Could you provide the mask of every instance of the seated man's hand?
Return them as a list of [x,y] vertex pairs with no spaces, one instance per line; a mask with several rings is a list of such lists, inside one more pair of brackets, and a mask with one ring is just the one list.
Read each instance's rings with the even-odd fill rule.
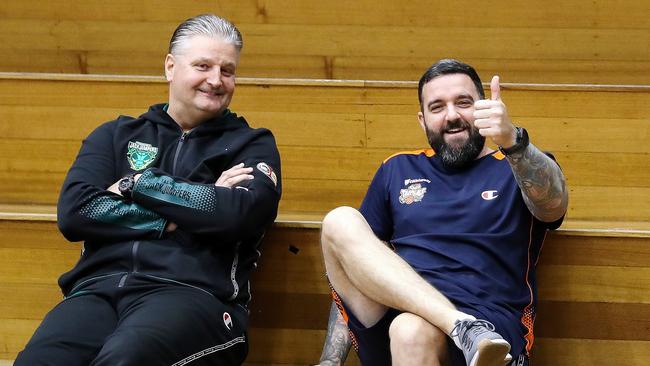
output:
[[253,175],[251,175],[253,168],[247,167],[244,166],[244,163],[240,163],[225,171],[221,175],[217,181],[215,182],[215,186],[222,187],[231,188],[236,186],[240,183],[244,181],[254,179]]
[[166,231],[167,233],[175,231],[177,228],[177,224],[176,224],[173,222],[168,222],[165,229],[165,233]]
[[119,180],[113,184],[109,187],[106,189],[109,191],[116,194],[121,195],[121,194],[118,188]]

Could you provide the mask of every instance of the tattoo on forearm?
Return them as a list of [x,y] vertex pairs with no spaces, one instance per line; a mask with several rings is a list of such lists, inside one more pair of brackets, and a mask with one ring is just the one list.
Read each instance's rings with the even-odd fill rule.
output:
[[507,158],[510,163],[519,186],[522,191],[524,199],[528,207],[535,217],[543,221],[548,222],[554,221],[560,218],[566,211],[568,203],[568,193],[564,176],[558,165],[549,157],[531,144],[521,152],[510,155]]
[[320,361],[320,366],[327,366],[342,365],[347,357],[350,349],[351,342],[347,325],[338,310],[336,304],[332,301],[328,325],[328,329]]

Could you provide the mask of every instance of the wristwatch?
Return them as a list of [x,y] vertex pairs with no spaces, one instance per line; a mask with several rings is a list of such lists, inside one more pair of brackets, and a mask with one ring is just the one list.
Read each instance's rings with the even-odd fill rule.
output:
[[529,144],[529,137],[527,131],[522,127],[515,127],[516,133],[516,137],[515,144],[509,148],[505,148],[499,145],[498,148],[503,154],[507,156],[524,150]]
[[129,174],[121,179],[118,184],[118,189],[122,195],[124,197],[130,199],[132,198],[132,193],[135,182],[134,175],[136,174]]

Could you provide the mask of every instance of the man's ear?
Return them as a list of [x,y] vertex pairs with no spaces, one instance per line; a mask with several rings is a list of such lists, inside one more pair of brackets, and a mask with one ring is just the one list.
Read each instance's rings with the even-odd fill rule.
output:
[[418,121],[422,129],[422,130],[426,132],[426,126],[423,113],[421,110],[419,113],[418,111]]
[[166,79],[168,82],[172,81],[173,71],[175,64],[175,59],[173,55],[171,54],[167,54],[165,60],[164,64],[165,74]]

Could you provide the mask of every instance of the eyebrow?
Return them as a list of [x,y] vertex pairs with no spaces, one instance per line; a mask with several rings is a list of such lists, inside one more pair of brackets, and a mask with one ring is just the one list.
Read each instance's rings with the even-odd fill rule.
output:
[[[210,59],[205,57],[201,57],[192,61],[192,64],[201,63],[205,63],[214,64],[213,60]],[[232,62],[225,62],[225,64],[221,66],[224,67],[236,67],[236,64]]]

